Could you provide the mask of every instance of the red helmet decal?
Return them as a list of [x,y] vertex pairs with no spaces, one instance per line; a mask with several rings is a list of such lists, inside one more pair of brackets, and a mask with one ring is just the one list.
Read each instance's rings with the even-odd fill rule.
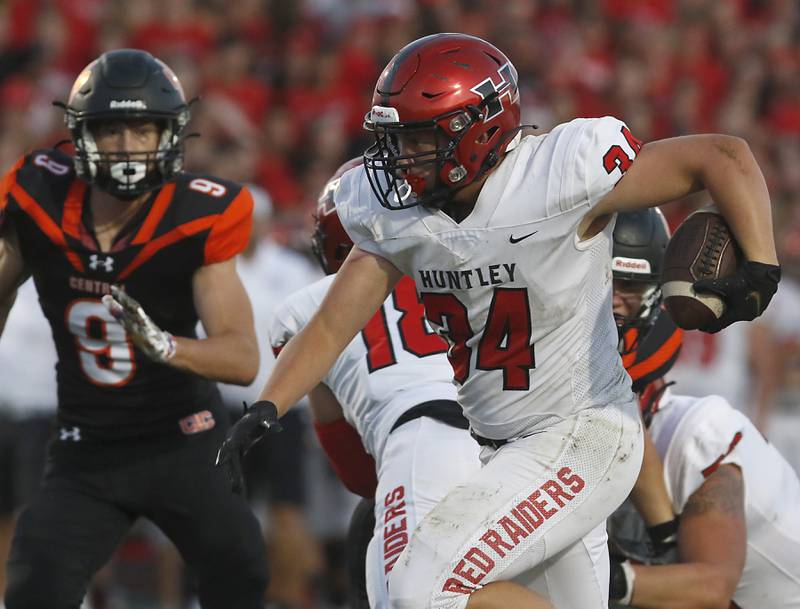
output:
[[509,61],[497,70],[500,80],[499,84],[495,84],[494,80],[491,75],[470,90],[481,96],[483,100],[490,99],[486,104],[486,111],[484,117],[484,122],[488,122],[496,117],[504,111],[503,97],[507,98],[506,104],[513,104],[515,97],[518,93],[517,73]]

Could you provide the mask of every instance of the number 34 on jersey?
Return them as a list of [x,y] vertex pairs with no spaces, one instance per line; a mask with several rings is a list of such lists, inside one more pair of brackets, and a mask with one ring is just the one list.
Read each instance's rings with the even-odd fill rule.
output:
[[[530,386],[530,370],[535,368],[535,349],[531,343],[532,331],[530,309],[526,288],[495,287],[493,293],[492,300],[483,334],[477,343],[476,368],[480,370],[501,370],[503,374],[503,390],[528,390]],[[471,327],[467,308],[454,294],[423,292],[421,296],[429,321],[440,328],[451,344],[448,357],[454,370],[454,378],[461,385],[469,377],[475,333]]]

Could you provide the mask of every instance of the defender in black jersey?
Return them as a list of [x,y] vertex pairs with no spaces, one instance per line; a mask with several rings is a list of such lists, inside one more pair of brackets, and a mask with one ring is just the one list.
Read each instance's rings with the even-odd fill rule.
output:
[[[16,287],[32,275],[58,351],[58,421],[43,487],[20,517],[8,562],[7,609],[78,609],[91,576],[103,565],[134,520],[143,515],[158,525],[174,542],[197,577],[200,602],[205,609],[261,608],[266,581],[265,554],[258,525],[244,499],[230,493],[224,473],[213,467],[214,453],[228,426],[214,380],[250,384],[259,364],[250,303],[235,271],[234,257],[245,247],[250,231],[252,200],[245,187],[215,177],[182,172],[182,132],[190,113],[178,80],[166,65],[141,50],[121,50],[104,54],[86,68],[76,81],[65,109],[76,156],[54,149],[28,153],[6,174],[0,186],[0,332],[13,301]],[[209,338],[198,340],[194,330],[200,319]]]

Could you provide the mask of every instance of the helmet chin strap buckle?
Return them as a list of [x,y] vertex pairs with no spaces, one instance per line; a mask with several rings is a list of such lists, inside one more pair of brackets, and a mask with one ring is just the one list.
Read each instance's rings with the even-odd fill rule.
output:
[[461,131],[471,124],[471,122],[467,116],[463,112],[454,117],[450,120],[449,125],[450,130],[456,133]]
[[463,166],[459,165],[450,170],[448,173],[448,180],[452,183],[458,182],[465,178],[467,174],[467,170]]

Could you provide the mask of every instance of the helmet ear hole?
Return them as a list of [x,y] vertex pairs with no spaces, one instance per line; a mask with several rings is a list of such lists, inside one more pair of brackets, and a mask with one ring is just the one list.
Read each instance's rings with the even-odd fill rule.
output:
[[475,141],[476,144],[484,145],[490,142],[498,131],[499,131],[499,127],[493,126],[478,136]]

